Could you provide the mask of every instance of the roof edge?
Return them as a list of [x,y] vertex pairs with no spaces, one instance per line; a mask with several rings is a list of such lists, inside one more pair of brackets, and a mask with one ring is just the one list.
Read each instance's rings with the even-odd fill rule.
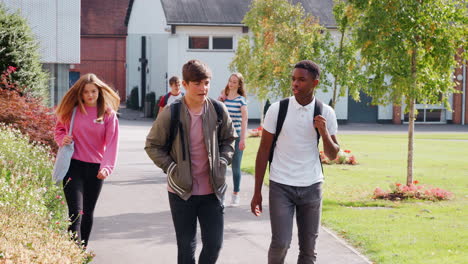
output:
[[129,21],[131,14],[132,9],[134,1],[135,0],[130,0],[128,5],[126,14],[125,19],[125,26],[129,27],[128,26]]
[[167,25],[182,26],[223,26],[238,27],[242,27],[246,26],[245,24],[229,23],[189,23],[171,22],[167,22]]

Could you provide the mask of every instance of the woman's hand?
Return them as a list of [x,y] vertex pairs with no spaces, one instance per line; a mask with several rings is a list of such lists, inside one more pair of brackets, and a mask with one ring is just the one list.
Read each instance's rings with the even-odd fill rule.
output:
[[226,99],[227,97],[224,93],[222,94],[218,97],[218,100],[224,102]]
[[241,139],[239,143],[239,150],[243,151],[245,148],[245,140],[243,139]]
[[103,168],[101,170],[100,168],[99,174],[98,172],[97,178],[101,180],[105,180],[109,175],[109,171],[107,169]]
[[65,135],[62,141],[62,145],[68,145],[72,143],[73,141],[73,137],[69,135]]

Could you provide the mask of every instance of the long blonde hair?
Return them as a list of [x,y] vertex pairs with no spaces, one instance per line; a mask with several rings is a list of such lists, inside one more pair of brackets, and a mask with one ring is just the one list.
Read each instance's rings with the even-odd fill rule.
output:
[[82,97],[83,92],[86,84],[94,84],[97,88],[99,92],[97,103],[97,120],[103,120],[104,116],[108,110],[112,110],[117,111],[120,104],[120,97],[115,91],[102,81],[94,74],[89,73],[80,77],[80,78],[66,93],[57,107],[55,111],[59,121],[65,124],[70,122],[72,112],[74,107],[77,105],[81,112],[86,113],[85,106]]
[[237,77],[239,85],[237,93],[246,98],[246,94],[244,86],[244,78],[242,74],[240,73],[232,73],[229,78],[228,81],[228,83],[224,89],[224,93],[227,97],[229,93],[229,79],[233,76]]

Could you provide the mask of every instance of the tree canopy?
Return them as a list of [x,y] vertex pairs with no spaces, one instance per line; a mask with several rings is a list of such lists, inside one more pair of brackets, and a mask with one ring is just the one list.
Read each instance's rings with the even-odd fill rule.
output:
[[318,59],[323,48],[325,36],[322,32],[324,28],[318,24],[318,20],[309,14],[306,14],[300,3],[293,5],[288,0],[253,0],[250,7],[244,18],[243,22],[249,29],[250,33],[239,40],[235,56],[231,64],[231,70],[241,72],[246,78],[246,83],[249,93],[255,94],[260,100],[291,96],[290,86],[291,70],[294,64],[301,60],[308,59]]
[[413,169],[413,151],[415,108],[415,103],[436,104],[442,103],[449,108],[449,95],[456,92],[454,74],[454,69],[460,65],[461,61],[456,57],[466,59],[468,55],[465,51],[467,47],[468,26],[466,12],[466,6],[461,2],[450,0],[382,0],[378,1],[364,0],[350,0],[350,9],[347,15],[356,22],[353,35],[355,42],[360,50],[360,54],[369,82],[367,86],[363,87],[363,91],[372,97],[374,102],[379,104],[394,103],[398,105],[404,102],[409,113],[407,184],[411,184]]

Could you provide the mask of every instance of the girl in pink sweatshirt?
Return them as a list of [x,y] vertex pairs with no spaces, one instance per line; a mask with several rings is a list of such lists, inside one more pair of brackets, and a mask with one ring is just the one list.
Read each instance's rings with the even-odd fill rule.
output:
[[[75,232],[77,241],[87,246],[92,226],[94,209],[102,187],[103,182],[113,171],[117,157],[119,128],[118,120],[116,115],[120,102],[120,98],[112,89],[93,74],[85,74],[69,89],[55,111],[58,119],[55,130],[55,140],[59,146],[66,145],[74,141],[74,151],[69,169],[63,181],[64,192],[68,207],[70,222],[69,231]],[[72,135],[68,136],[72,111],[77,106]]]

